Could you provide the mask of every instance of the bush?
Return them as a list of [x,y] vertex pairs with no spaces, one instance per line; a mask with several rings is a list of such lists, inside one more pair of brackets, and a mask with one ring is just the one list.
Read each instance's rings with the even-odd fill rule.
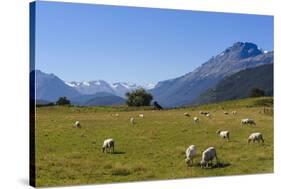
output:
[[127,99],[126,103],[127,103],[128,106],[149,106],[153,98],[153,96],[149,93],[148,93],[142,88],[138,89],[137,89],[129,93],[126,93]]
[[68,97],[60,97],[56,103],[58,105],[70,105],[71,103],[69,102],[71,101],[66,98]]
[[254,88],[251,90],[250,97],[258,97],[265,96],[265,91],[258,88]]

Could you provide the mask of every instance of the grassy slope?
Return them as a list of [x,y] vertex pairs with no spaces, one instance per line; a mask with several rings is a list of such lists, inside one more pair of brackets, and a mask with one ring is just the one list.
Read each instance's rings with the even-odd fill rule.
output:
[[[135,110],[119,107],[112,108],[92,107],[79,108],[75,107],[42,107],[37,109],[36,122],[36,156],[37,186],[67,185],[96,183],[105,183],[131,181],[165,179],[241,174],[264,173],[273,172],[273,117],[258,112],[263,108],[255,105],[259,99],[246,99],[196,107],[160,111],[144,110]],[[200,160],[202,151],[210,146],[216,147],[220,161],[230,165],[223,168],[203,169],[197,166],[187,168],[184,161],[184,151],[191,143],[197,146],[198,154],[195,160],[197,164]],[[116,142],[116,153],[105,155],[100,151],[104,138],[114,138]],[[251,132],[263,132],[265,140],[265,145],[252,144],[248,145],[246,139]],[[218,129],[228,129],[231,133],[231,141],[227,143],[219,138],[214,132]],[[240,128],[240,119],[250,117],[256,120],[257,126]],[[188,112],[193,116],[197,116],[201,119],[199,125],[194,125],[191,118],[184,117],[183,112]],[[209,119],[198,114],[198,110],[207,110],[211,112],[213,119]],[[77,119],[82,123],[82,129],[77,129],[72,126]],[[131,126],[128,121],[131,116],[136,117],[136,126]],[[223,111],[231,111],[237,110],[237,115],[224,115]],[[140,113],[144,113],[145,117],[143,119],[136,116]],[[119,113],[119,117],[112,116],[115,112]]]

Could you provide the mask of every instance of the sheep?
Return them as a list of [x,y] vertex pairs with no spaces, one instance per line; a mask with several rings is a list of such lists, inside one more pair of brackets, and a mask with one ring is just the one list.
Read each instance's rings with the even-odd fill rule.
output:
[[232,114],[235,115],[237,114],[237,111],[232,111]]
[[209,114],[206,114],[206,117],[211,118],[211,114],[207,113]]
[[104,140],[102,147],[102,149],[103,153],[107,153],[109,150],[110,153],[114,153],[114,140],[112,138]]
[[210,160],[212,165],[212,161],[215,157],[216,160],[217,165],[218,164],[218,160],[215,148],[213,147],[209,147],[209,148],[205,150],[202,154],[202,159],[200,163],[201,167],[201,168],[205,168],[209,166],[209,165]]
[[190,145],[186,150],[186,156],[185,161],[188,166],[193,164],[193,158],[195,157],[196,153],[196,149],[195,145]]
[[230,134],[229,131],[223,131],[219,130],[215,132],[222,138],[225,139],[227,139],[228,142],[230,138]]
[[76,128],[81,128],[81,125],[79,121],[76,121],[74,125]]
[[139,114],[140,119],[141,118],[144,118],[144,114]]
[[241,122],[242,125],[250,124],[251,125],[256,125],[255,121],[253,119],[245,118],[246,119],[242,119]]
[[261,140],[263,144],[264,142],[264,141],[263,137],[261,133],[252,133],[248,138],[248,143],[252,142],[255,143],[257,141],[259,144]]
[[130,122],[133,126],[135,124],[135,120],[132,116],[130,119]]
[[119,117],[119,114],[117,113],[114,115],[117,117]]
[[186,112],[185,111],[184,116],[190,117],[190,114]]
[[194,123],[199,123],[199,118],[198,117],[194,117],[193,119]]

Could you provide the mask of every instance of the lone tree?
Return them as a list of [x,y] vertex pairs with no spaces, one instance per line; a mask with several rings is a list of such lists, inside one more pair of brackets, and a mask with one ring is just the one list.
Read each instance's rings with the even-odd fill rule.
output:
[[56,104],[59,105],[70,105],[71,103],[69,102],[71,101],[66,98],[68,97],[61,97],[57,100]]
[[131,92],[126,93],[127,99],[126,103],[127,103],[128,106],[149,106],[153,98],[153,96],[149,93],[148,93],[142,88],[138,89],[137,89]]
[[258,97],[265,96],[265,91],[258,88],[253,88],[250,93],[250,97]]

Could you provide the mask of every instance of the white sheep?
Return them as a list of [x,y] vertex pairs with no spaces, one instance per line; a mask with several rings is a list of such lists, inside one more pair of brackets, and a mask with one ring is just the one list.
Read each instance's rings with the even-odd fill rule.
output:
[[114,153],[114,140],[111,138],[109,139],[104,140],[102,147],[103,154],[104,153],[108,153],[106,152]]
[[76,128],[81,128],[81,125],[79,121],[76,121],[74,125]]
[[130,122],[133,126],[135,124],[135,120],[132,116],[130,119]]
[[144,114],[139,114],[140,119],[141,118],[144,118]]
[[225,139],[227,139],[228,142],[230,138],[230,132],[228,131],[223,131],[219,130],[215,132],[222,138]]
[[119,114],[117,113],[114,115],[117,117],[119,117]]
[[199,123],[199,118],[198,117],[194,117],[193,119],[194,123]]
[[188,166],[193,164],[193,159],[196,155],[196,149],[195,145],[190,145],[186,150],[186,156],[185,161]]
[[207,116],[205,117],[211,118],[211,114],[209,113],[205,115]]
[[255,121],[253,119],[245,118],[246,119],[242,119],[241,122],[242,125],[250,124],[251,125],[256,125]]
[[184,116],[190,117],[190,114],[186,112],[185,111]]
[[257,141],[259,144],[261,140],[263,144],[264,142],[264,141],[263,137],[261,133],[252,133],[248,138],[248,143],[252,142],[255,143]]
[[200,163],[202,169],[203,168],[207,167],[209,166],[209,162],[211,162],[212,165],[212,161],[215,157],[216,161],[217,164],[218,162],[218,160],[215,148],[213,147],[209,147],[209,148],[205,150],[202,154],[202,159]]

